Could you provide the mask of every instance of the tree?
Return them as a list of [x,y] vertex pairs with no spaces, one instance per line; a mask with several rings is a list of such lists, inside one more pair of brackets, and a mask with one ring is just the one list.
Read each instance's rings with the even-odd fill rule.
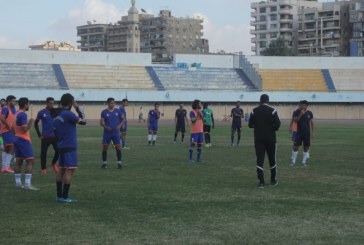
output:
[[275,40],[270,42],[269,47],[268,47],[260,53],[262,54],[260,55],[267,56],[293,56],[294,54],[292,50],[292,49],[287,46],[286,41],[283,37],[280,37]]

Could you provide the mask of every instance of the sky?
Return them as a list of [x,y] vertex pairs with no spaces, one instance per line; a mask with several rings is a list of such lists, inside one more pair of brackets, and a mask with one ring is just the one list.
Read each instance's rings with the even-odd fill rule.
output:
[[[85,25],[89,21],[96,20],[96,23],[116,23],[121,17],[126,14],[131,5],[131,0],[16,0],[0,0],[0,48],[5,49],[28,49],[28,45],[41,44],[48,40],[52,40],[58,42],[70,41],[72,44],[77,46],[77,40],[76,27],[80,25]],[[136,0],[136,6],[140,11],[141,7],[149,13],[157,15],[161,9],[168,9],[172,11],[172,15],[177,17],[198,16],[204,18],[204,38],[208,38],[210,45],[210,52],[215,52],[222,50],[229,52],[238,52],[242,51],[246,54],[251,54],[250,15],[251,11],[250,6],[251,2],[256,2],[256,0]]]

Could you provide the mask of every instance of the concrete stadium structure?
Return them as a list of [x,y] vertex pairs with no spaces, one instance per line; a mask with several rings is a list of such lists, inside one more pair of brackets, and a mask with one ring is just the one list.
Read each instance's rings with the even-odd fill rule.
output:
[[173,118],[176,105],[181,102],[188,103],[196,98],[212,102],[217,118],[228,115],[233,103],[238,100],[242,101],[246,112],[256,105],[260,95],[264,92],[269,94],[272,102],[278,109],[282,118],[290,118],[291,112],[296,106],[298,100],[305,99],[311,102],[318,119],[364,119],[364,58],[358,57],[351,58],[307,57],[246,57],[242,55],[175,55],[173,65],[152,65],[150,54],[87,52],[66,52],[19,50],[0,50],[0,97],[5,97],[10,93],[18,97],[25,96],[34,102],[33,111],[38,108],[37,104],[49,96],[59,98],[64,92],[70,92],[85,105],[90,118],[98,119],[100,109],[107,97],[114,97],[119,100],[126,97],[132,102],[129,111],[130,118],[137,118],[139,114],[139,106],[145,106],[144,113],[151,107],[153,101],[163,102],[166,119]]

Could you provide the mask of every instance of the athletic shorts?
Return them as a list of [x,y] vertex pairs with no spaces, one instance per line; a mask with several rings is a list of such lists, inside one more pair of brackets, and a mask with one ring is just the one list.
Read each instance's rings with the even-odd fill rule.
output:
[[126,133],[127,131],[128,125],[126,121],[121,129],[120,127],[120,132],[122,133]]
[[297,131],[293,131],[291,134],[291,138],[293,142],[295,142],[297,135]]
[[309,147],[310,145],[310,134],[299,134],[299,132],[296,136],[294,144],[297,146],[299,146],[303,144],[304,147]]
[[158,132],[156,131],[158,131],[158,124],[149,124],[148,127],[148,131]]
[[15,140],[15,136],[14,136],[13,132],[9,131],[8,132],[2,133],[3,143],[4,147],[5,146],[13,145]]
[[190,139],[190,143],[195,144],[203,144],[204,140],[203,133],[191,133]]
[[60,168],[69,169],[77,169],[78,167],[77,155],[77,151],[75,149],[74,151],[64,152],[60,151],[59,162],[59,166]]
[[204,133],[210,133],[211,131],[211,126],[209,125],[203,125],[203,129]]
[[241,122],[233,122],[231,128],[233,131],[238,130],[236,129],[240,130],[242,126]]
[[114,133],[104,133],[103,136],[102,144],[105,145],[109,145],[111,141],[115,144],[113,145],[120,145],[120,136],[118,132]]
[[20,137],[15,137],[14,148],[15,154],[15,158],[18,159],[23,160],[27,160],[34,159],[34,153],[31,142],[30,141]]
[[186,124],[182,124],[178,123],[176,125],[176,132],[180,132],[185,133],[186,132],[185,125]]

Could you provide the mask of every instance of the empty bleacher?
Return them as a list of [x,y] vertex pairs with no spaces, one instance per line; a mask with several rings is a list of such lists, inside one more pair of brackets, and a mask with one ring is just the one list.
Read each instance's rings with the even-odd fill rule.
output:
[[64,76],[70,89],[112,89],[135,90],[157,90],[145,67],[139,66],[110,66],[110,67],[103,65],[61,65]]
[[163,86],[167,90],[235,90],[247,90],[254,89],[250,83],[245,82],[240,75],[235,69],[215,68],[196,68],[192,69],[184,68],[179,68],[170,66],[166,67],[159,66],[154,66],[153,69]]
[[294,91],[307,92],[311,91],[326,92],[328,91],[328,87],[322,73],[320,69],[282,69],[259,69],[258,72],[262,79],[262,91]]
[[364,91],[364,68],[362,69],[330,69],[330,73],[333,81],[335,85],[337,91]]
[[6,88],[10,89],[15,88],[40,89],[59,89],[61,88],[57,79],[53,68],[51,64],[37,64],[15,63],[0,63],[0,88]]

